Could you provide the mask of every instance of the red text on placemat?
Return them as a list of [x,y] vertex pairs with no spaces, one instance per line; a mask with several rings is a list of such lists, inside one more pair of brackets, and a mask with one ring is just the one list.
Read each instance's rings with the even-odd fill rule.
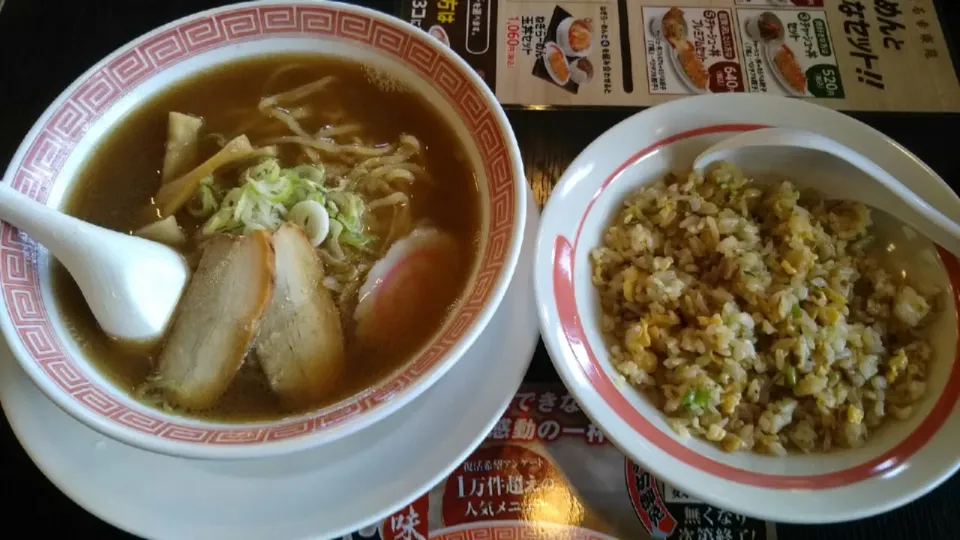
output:
[[384,540],[426,540],[429,535],[428,513],[429,509],[429,495],[424,495],[383,521],[381,525],[381,535]]

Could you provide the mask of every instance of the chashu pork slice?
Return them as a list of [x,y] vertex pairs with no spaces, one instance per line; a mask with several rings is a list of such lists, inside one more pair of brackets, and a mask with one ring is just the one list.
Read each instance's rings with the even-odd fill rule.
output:
[[330,395],[340,383],[346,367],[344,340],[339,313],[330,293],[322,284],[324,276],[323,266],[309,240],[297,226],[288,223],[280,227],[273,236],[276,270],[275,292],[269,306],[262,319],[255,350],[271,387],[288,406],[300,407],[312,405]]
[[205,246],[198,266],[179,304],[177,315],[159,358],[154,384],[164,391],[170,403],[190,410],[201,410],[213,407],[229,386],[253,342],[260,319],[270,300],[274,278],[274,266],[269,234],[258,231],[243,237],[223,235],[213,237]]

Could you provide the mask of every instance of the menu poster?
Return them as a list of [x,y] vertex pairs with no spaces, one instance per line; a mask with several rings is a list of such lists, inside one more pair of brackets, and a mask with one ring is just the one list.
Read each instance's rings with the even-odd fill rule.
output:
[[830,107],[847,110],[960,112],[960,86],[932,0],[400,0],[400,17],[425,30],[460,54],[480,73],[504,105],[561,106],[648,106],[686,95],[731,92],[772,94],[808,100]]
[[429,492],[385,520],[347,536],[342,540],[457,540],[502,538],[523,539],[558,538],[580,540],[649,539],[694,540],[776,540],[775,525],[704,504],[660,480],[622,455],[588,419],[561,384],[534,384],[521,387],[507,410],[478,449]]

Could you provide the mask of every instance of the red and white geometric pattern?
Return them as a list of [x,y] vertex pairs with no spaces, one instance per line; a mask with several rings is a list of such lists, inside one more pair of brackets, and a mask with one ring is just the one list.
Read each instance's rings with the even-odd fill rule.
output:
[[446,329],[436,337],[427,350],[394,377],[352,399],[322,410],[308,418],[266,428],[232,427],[205,429],[130,409],[88,380],[74,358],[68,356],[51,324],[41,297],[37,269],[37,246],[4,222],[0,227],[0,289],[18,338],[45,375],[84,407],[118,424],[163,439],[215,445],[246,445],[293,438],[334,426],[389,400],[431,369],[473,324],[502,272],[514,222],[515,197],[512,183],[522,178],[522,171],[512,169],[501,125],[467,75],[436,51],[438,46],[417,35],[401,22],[384,22],[347,9],[330,6],[290,4],[223,11],[211,16],[198,16],[151,36],[122,52],[88,76],[60,105],[32,141],[13,174],[12,187],[44,203],[66,160],[90,125],[123,95],[147,79],[198,53],[240,42],[292,34],[345,41],[375,49],[398,60],[430,82],[461,115],[482,158],[487,184],[481,187],[490,196],[488,242],[479,249],[479,275]]

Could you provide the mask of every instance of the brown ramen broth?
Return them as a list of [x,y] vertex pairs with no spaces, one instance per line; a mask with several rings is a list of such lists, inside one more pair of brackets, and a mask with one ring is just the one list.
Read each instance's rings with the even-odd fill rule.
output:
[[[54,294],[71,334],[83,352],[107,377],[145,403],[192,416],[232,422],[267,420],[329,405],[369,388],[402,366],[437,333],[461,295],[475,262],[481,219],[477,179],[456,135],[427,101],[383,74],[355,63],[312,55],[273,55],[232,63],[191,78],[132,110],[93,154],[65,200],[64,211],[100,226],[131,233],[170,214],[185,239],[176,245],[195,271],[164,341],[152,346],[136,346],[112,340],[99,328],[73,280],[60,264],[53,265]],[[192,326],[199,320],[229,326],[231,316],[240,321],[223,334],[228,339],[245,329],[253,333],[248,341],[239,340],[240,360],[216,348],[211,354],[190,355],[189,351],[210,351]],[[221,166],[198,183],[184,178],[243,134],[254,152]],[[196,143],[171,142],[174,111],[186,117]],[[197,365],[218,361],[222,372],[215,383],[194,380]],[[304,312],[317,315],[319,339],[302,339],[296,323],[315,334]],[[268,299],[260,311],[229,297],[256,297],[262,291]],[[325,237],[314,228],[318,215],[328,216],[329,230]],[[272,276],[262,284],[248,267],[261,265]],[[216,279],[231,272],[239,276],[218,293]],[[170,202],[185,188],[191,189],[187,203]],[[174,157],[166,174],[168,148],[187,149]],[[291,141],[300,131],[315,147]],[[190,318],[197,305],[213,314]],[[316,88],[303,86],[332,76]],[[202,330],[220,336],[218,327]],[[277,95],[274,104],[260,100]],[[235,308],[244,313],[221,314]]]

